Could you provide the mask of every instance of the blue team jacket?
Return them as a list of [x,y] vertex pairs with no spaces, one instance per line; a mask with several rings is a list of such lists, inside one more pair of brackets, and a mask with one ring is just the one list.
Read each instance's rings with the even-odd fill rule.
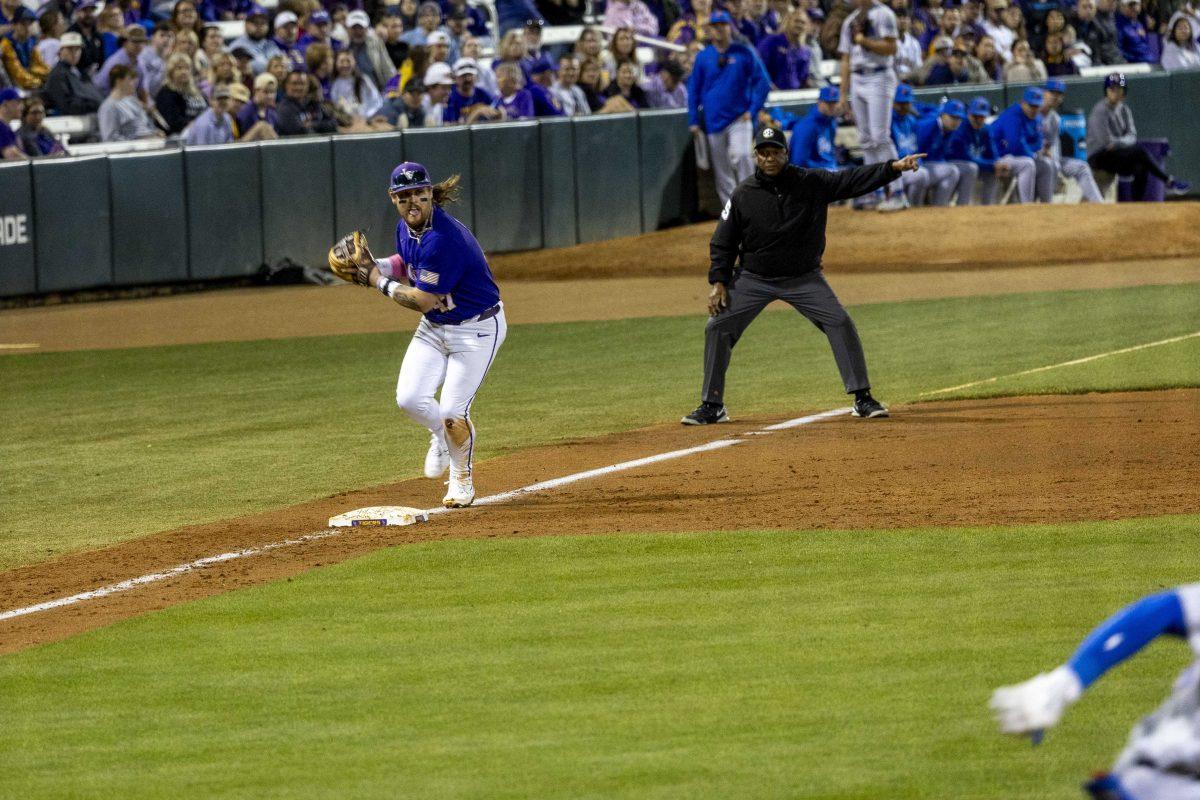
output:
[[917,152],[922,152],[927,154],[925,161],[936,162],[942,162],[947,160],[946,152],[950,134],[943,129],[940,124],[940,114],[921,119],[917,124]]
[[994,172],[995,156],[991,139],[990,126],[984,125],[976,130],[968,121],[964,121],[950,137],[947,147],[946,159],[953,161],[970,161],[976,164],[981,172]]
[[995,159],[1010,155],[1035,158],[1042,148],[1043,142],[1040,114],[1031,120],[1024,114],[1020,103],[1015,103],[1003,111],[990,125],[991,138]]
[[723,56],[711,44],[697,55],[688,83],[688,113],[689,125],[699,125],[699,108],[703,107],[705,132],[720,133],[747,111],[753,119],[762,108],[770,89],[770,79],[756,51],[748,45],[733,41]]
[[815,106],[808,114],[796,122],[792,130],[789,158],[790,163],[806,168],[816,168],[833,170],[838,168],[834,146],[837,127],[836,118],[825,116]]
[[902,116],[893,113],[891,128],[891,136],[898,152],[898,157],[902,158],[914,153],[918,152],[917,127],[919,121],[916,115],[912,113]]

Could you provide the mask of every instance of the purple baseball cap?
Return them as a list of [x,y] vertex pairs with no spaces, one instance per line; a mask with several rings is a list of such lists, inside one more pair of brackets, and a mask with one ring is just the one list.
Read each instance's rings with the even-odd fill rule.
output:
[[391,174],[389,193],[394,193],[413,189],[431,187],[431,183],[428,172],[424,166],[415,162],[404,162],[396,167]]
[[9,102],[13,100],[18,100],[22,99],[22,94],[18,89],[11,87],[0,89],[0,103]]
[[727,12],[718,10],[713,12],[708,20],[709,24],[726,24],[731,26],[734,24],[731,16]]
[[323,24],[330,23],[331,19],[330,15],[322,9],[318,9],[310,14],[308,21],[311,24]]

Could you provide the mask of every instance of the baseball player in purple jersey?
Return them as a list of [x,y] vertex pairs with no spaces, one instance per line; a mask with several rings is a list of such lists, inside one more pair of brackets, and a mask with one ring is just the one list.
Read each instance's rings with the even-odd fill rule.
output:
[[469,409],[506,335],[507,327],[499,292],[481,247],[469,230],[442,207],[456,198],[458,175],[433,185],[427,170],[420,164],[405,161],[392,172],[389,194],[401,218],[396,229],[397,255],[377,260],[368,280],[400,305],[423,313],[402,363],[396,389],[397,404],[415,421],[430,431],[431,441],[424,467],[426,477],[439,478],[449,469],[448,491],[442,503],[448,508],[471,506],[475,496],[472,474],[472,461],[476,435]]
[[[891,139],[892,103],[899,81],[894,68],[894,55],[897,49],[898,28],[894,12],[878,0],[855,0],[856,8],[842,24],[838,48],[841,55],[841,89],[843,100],[849,102],[859,134],[865,164],[883,163],[896,159],[897,153]],[[887,187],[888,196],[878,208],[883,211],[900,210],[907,206],[901,180],[897,180]]]

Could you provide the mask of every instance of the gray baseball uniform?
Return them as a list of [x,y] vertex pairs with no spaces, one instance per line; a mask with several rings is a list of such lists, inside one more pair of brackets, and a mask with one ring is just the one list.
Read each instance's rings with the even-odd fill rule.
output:
[[897,153],[890,136],[893,100],[899,81],[894,66],[894,55],[879,55],[853,42],[854,32],[861,26],[865,36],[872,39],[898,38],[898,29],[895,15],[891,9],[876,0],[865,13],[860,8],[853,11],[842,24],[838,51],[849,56],[849,65],[852,76],[849,98],[859,135],[865,163],[871,164],[896,159]]
[[1062,157],[1060,136],[1061,118],[1056,110],[1051,109],[1042,116],[1042,131],[1044,140],[1048,148],[1048,154],[1038,157],[1039,165],[1036,178],[1037,182],[1036,193],[1038,201],[1051,202],[1058,175],[1061,174],[1076,181],[1080,188],[1084,202],[1100,203],[1103,199],[1087,161]]

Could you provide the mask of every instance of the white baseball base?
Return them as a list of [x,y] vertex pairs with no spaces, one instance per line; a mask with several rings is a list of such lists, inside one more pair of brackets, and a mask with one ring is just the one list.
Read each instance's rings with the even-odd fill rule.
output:
[[383,506],[363,508],[347,512],[330,518],[328,523],[330,527],[377,527],[386,526],[409,525],[428,521],[429,515],[426,510],[411,507],[395,506]]

